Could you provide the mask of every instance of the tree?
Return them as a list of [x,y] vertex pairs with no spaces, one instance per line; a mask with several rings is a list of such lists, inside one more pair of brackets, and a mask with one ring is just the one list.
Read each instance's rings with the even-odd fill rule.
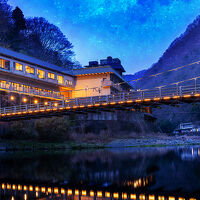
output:
[[8,43],[7,36],[8,31],[9,33],[9,29],[11,25],[11,5],[10,7],[7,3],[7,0],[0,0],[0,45],[5,47],[9,46]]
[[[40,48],[35,49],[36,53],[42,59],[57,65],[61,65],[67,68],[74,65],[73,64],[71,57],[75,54],[72,50],[72,45],[58,27],[54,25],[49,23],[46,19],[42,18],[34,17],[36,18],[30,18],[26,20],[26,25],[25,34],[27,45],[28,47],[32,46],[36,41],[37,45],[40,45]],[[33,38],[35,39],[33,42]]]
[[12,18],[14,21],[14,30],[17,35],[20,31],[25,29],[26,27],[25,23],[26,25],[26,23],[23,13],[19,7],[17,7],[13,10],[12,14]]

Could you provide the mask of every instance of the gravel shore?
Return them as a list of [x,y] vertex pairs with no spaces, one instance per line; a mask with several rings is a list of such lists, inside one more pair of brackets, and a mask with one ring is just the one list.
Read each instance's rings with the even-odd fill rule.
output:
[[131,147],[150,146],[167,146],[186,145],[200,145],[200,136],[153,136],[149,137],[134,138],[124,139],[117,139],[112,141],[105,145],[105,147],[113,147],[111,148],[117,147],[115,148],[124,147]]

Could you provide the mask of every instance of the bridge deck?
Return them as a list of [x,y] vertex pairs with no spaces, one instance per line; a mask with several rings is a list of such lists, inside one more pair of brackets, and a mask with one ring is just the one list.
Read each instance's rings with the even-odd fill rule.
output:
[[6,107],[0,109],[0,120],[13,120],[17,118],[23,118],[43,117],[47,117],[53,115],[60,115],[69,114],[73,112],[88,112],[96,110],[102,110],[106,108],[107,110],[125,108],[147,106],[153,106],[161,104],[176,104],[182,102],[192,102],[200,100],[200,86],[194,85],[189,86],[170,87],[164,88],[157,88],[150,90],[141,90],[133,92],[127,93],[122,93],[114,95],[99,96],[93,97],[80,98],[72,99],[65,101],[54,101],[42,103],[34,104],[29,104],[16,106]]

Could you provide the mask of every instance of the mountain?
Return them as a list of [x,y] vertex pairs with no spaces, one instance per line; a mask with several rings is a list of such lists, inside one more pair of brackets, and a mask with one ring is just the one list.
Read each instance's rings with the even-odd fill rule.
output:
[[[191,65],[183,68],[179,70],[166,73],[160,75],[155,77],[148,77],[150,74],[155,74],[186,65],[200,60],[200,16],[198,16],[187,28],[185,32],[173,41],[169,47],[160,58],[157,63],[153,64],[143,75],[143,77],[147,77],[141,80],[136,83],[136,87],[145,89],[148,88],[152,88],[156,86],[160,86],[180,81],[190,79],[190,78],[200,76],[200,64]],[[200,84],[200,79],[196,81]]]
[[135,85],[135,81],[132,81],[138,79],[144,76],[144,75],[146,71],[147,70],[142,70],[138,72],[137,72],[134,74],[128,74],[123,76],[123,78],[127,81],[133,86]]

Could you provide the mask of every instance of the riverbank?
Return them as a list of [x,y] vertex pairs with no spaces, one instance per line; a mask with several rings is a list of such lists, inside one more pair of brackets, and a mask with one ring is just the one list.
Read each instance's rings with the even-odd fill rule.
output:
[[98,140],[98,139],[94,141],[80,142],[82,141],[76,142],[50,142],[43,142],[31,141],[17,140],[13,141],[7,140],[0,141],[0,151],[61,151],[65,150],[92,149],[115,148],[119,148],[142,147],[149,147],[172,146],[181,146],[196,145],[200,145],[200,136],[178,136],[156,135],[149,135],[147,136],[134,137],[124,138],[126,137],[120,138],[109,138],[108,137],[106,141]]

